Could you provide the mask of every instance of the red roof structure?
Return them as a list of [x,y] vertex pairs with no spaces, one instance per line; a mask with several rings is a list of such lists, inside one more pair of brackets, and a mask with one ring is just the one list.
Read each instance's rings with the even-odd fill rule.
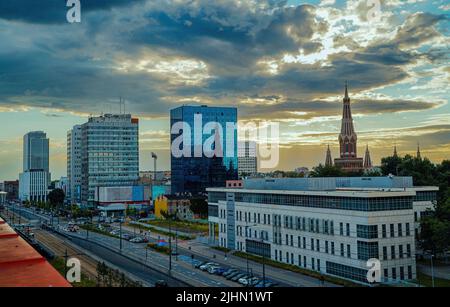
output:
[[42,255],[41,255],[12,229],[4,220],[0,218],[0,287],[71,287],[70,283],[61,276],[58,271],[51,266]]

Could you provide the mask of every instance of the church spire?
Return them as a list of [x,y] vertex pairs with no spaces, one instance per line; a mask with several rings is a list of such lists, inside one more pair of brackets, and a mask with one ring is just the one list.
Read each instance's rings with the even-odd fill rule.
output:
[[394,148],[393,157],[398,157],[396,145],[394,145]]
[[419,142],[417,145],[417,153],[416,157],[419,159],[421,159],[420,148]]
[[369,169],[372,168],[372,164],[369,150],[368,145],[366,145],[366,149],[364,161],[364,167],[365,169]]
[[348,84],[346,80],[345,87],[345,94],[343,100],[343,111],[341,125],[341,131],[339,136],[340,150],[340,158],[346,158],[348,157],[353,158],[357,157],[357,136],[354,128],[351,110],[350,103],[350,99],[348,93]]
[[328,146],[326,156],[325,166],[331,166],[333,165],[332,160],[331,153],[329,145]]

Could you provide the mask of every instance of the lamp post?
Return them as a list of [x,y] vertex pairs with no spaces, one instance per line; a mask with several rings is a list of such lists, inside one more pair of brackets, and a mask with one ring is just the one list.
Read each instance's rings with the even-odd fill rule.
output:
[[434,276],[434,272],[433,259],[434,255],[432,253],[431,258],[431,269],[432,281],[432,285],[433,289],[435,287]]

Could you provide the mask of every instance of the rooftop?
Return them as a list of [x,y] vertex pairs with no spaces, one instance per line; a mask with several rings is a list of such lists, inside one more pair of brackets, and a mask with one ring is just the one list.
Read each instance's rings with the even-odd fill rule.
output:
[[0,287],[71,287],[70,283],[63,278],[46,260],[42,255],[41,255],[12,229],[4,220],[0,218]]

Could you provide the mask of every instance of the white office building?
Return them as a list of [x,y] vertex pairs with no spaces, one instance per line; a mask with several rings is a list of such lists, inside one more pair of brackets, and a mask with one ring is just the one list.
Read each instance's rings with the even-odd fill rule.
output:
[[95,192],[98,187],[121,186],[126,186],[135,185],[139,178],[139,122],[137,118],[132,118],[131,114],[107,114],[97,117],[90,117],[87,123],[81,125],[81,203],[87,205],[93,205],[95,202]]
[[81,170],[82,166],[81,147],[82,134],[81,125],[75,125],[67,134],[67,174],[68,182],[67,193],[66,198],[73,204],[79,204],[81,201]]
[[23,138],[23,172],[19,176],[19,198],[23,201],[47,201],[48,187],[50,181],[49,164],[49,140],[44,132],[40,131],[34,131],[26,134]]
[[[437,187],[413,187],[411,177],[354,177],[350,178],[308,178],[252,179],[244,180],[242,188],[208,188],[210,240],[217,242],[223,247],[268,257],[274,260],[360,283],[367,284],[367,260],[373,258],[379,259],[381,267],[380,274],[382,282],[397,282],[403,280],[411,280],[416,278],[416,265],[415,258],[416,248],[414,211],[423,211],[427,207],[431,207],[436,198]],[[214,228],[217,223],[219,231],[218,239],[215,235]]]
[[251,176],[257,174],[257,147],[256,142],[250,141],[243,142],[238,142],[238,172],[239,176]]

